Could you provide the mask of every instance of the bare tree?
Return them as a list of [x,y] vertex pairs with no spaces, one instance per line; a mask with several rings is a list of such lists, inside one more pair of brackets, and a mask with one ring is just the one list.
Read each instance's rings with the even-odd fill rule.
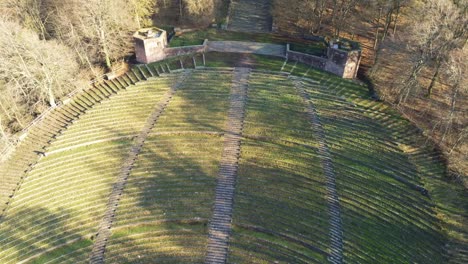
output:
[[11,11],[10,15],[14,18],[24,27],[38,33],[41,39],[46,39],[48,36],[47,31],[45,27],[44,22],[47,18],[47,14],[42,14],[42,10],[43,0],[2,0],[0,3],[2,7]]
[[112,63],[120,59],[126,55],[131,51],[131,35],[138,27],[137,22],[147,24],[147,9],[150,1],[104,0],[70,0],[66,1],[56,0],[43,0],[43,12],[49,14],[46,23],[46,28],[52,38],[56,38],[73,49],[78,55],[82,64],[92,69],[96,63],[103,63],[108,69],[112,69]]
[[187,15],[188,14],[192,21],[198,24],[202,24],[211,22],[214,18],[214,11],[215,5],[214,0],[184,0],[184,7],[186,11]]
[[[5,81],[1,96],[7,100],[0,102],[4,117],[8,117],[23,125],[21,116],[41,112],[41,109],[47,106],[56,106],[56,97],[60,97],[74,88],[74,78],[79,70],[78,65],[71,54],[73,54],[67,47],[55,41],[51,41],[41,40],[36,33],[25,29],[16,23],[7,21],[0,21],[0,33],[2,37],[0,40],[0,78]],[[5,110],[4,104],[8,104],[10,110]]]
[[411,48],[416,51],[418,55],[410,73],[410,76],[406,79],[404,87],[407,92],[409,90],[409,86],[413,86],[418,83],[417,79],[420,72],[423,68],[432,64],[435,69],[428,87],[427,88],[427,96],[431,96],[432,91],[438,79],[442,63],[446,62],[451,51],[467,44],[468,22],[466,15],[468,4],[461,2],[458,4],[450,0],[427,0],[424,4],[418,11],[415,23],[412,23],[411,39],[414,44]]
[[[320,30],[325,17],[327,6],[326,7],[327,1],[325,0],[298,0],[297,3],[297,7],[294,11],[297,17],[296,25],[301,27],[305,27],[309,33],[318,33]],[[291,4],[290,2],[287,4]]]
[[151,17],[155,11],[156,7],[156,2],[153,0],[130,0],[130,2],[132,9],[133,14],[138,28],[144,27],[152,25],[152,22]]
[[332,19],[331,23],[334,29],[334,36],[339,37],[340,37],[340,33],[345,29],[347,25],[349,25],[348,21],[350,17],[357,5],[359,1],[357,0],[333,0]]
[[448,77],[444,79],[446,79],[450,87],[448,95],[450,103],[447,115],[444,121],[442,135],[439,141],[443,142],[447,136],[452,128],[452,126],[457,114],[456,109],[457,102],[459,98],[459,93],[468,93],[468,82],[466,76],[468,73],[468,63],[465,58],[468,56],[468,51],[466,48],[453,50],[449,55],[448,60],[444,63],[445,73]]

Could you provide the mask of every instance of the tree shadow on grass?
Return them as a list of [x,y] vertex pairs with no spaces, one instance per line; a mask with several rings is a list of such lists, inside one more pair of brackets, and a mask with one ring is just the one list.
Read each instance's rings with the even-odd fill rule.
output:
[[[82,236],[70,230],[67,216],[76,216],[76,212],[63,208],[59,208],[53,212],[46,208],[36,207],[32,208],[24,207],[14,213],[8,215],[2,222],[0,228],[0,263],[16,263],[20,261],[25,261],[29,263],[41,263],[51,259],[43,256],[46,250],[50,254],[57,250],[64,254],[63,249],[69,247],[70,249],[74,247],[89,247],[91,243],[89,237]],[[25,221],[23,216],[33,216],[32,221]]]
[[[207,222],[211,219],[218,168],[223,144],[220,134],[204,134],[204,131],[222,132],[224,121],[217,124],[209,123],[213,121],[202,117],[214,111],[224,111],[226,116],[228,110],[225,101],[229,99],[229,90],[219,102],[200,102],[200,98],[205,98],[202,91],[190,92],[190,77],[172,100],[183,100],[176,105],[171,101],[148,137],[130,175],[116,215],[116,220],[113,227],[113,233],[106,251],[106,258],[113,263],[190,263],[203,263],[208,239]],[[183,131],[177,128],[178,122],[184,122]],[[191,133],[186,131],[199,131],[201,134]],[[212,87],[205,87],[209,90],[217,91]],[[193,105],[193,109],[187,109],[187,105]],[[167,134],[157,134],[161,131]],[[172,118],[176,118],[174,124]]]
[[[335,116],[325,108],[319,106],[319,112],[335,166],[337,188],[340,199],[343,223],[345,260],[353,262],[363,261],[368,262],[378,261],[382,263],[408,262],[427,263],[441,263],[446,262],[443,253],[446,240],[435,215],[433,202],[429,199],[412,189],[409,184],[423,184],[418,177],[418,170],[399,149],[384,148],[379,140],[393,140],[386,136],[384,127],[378,128],[380,124],[358,113],[350,116]],[[364,130],[365,124],[369,124],[368,130]],[[403,182],[399,181],[399,177],[407,179]],[[358,126],[355,124],[363,124],[362,128]],[[375,127],[371,128],[373,122]]]

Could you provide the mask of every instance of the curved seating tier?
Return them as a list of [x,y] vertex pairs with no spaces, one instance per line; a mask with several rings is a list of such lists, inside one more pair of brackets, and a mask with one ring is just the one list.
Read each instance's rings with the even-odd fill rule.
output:
[[170,103],[164,114],[159,119],[157,125],[153,128],[153,132],[164,132],[168,131],[172,132],[181,131],[223,131],[225,123],[227,110],[229,106],[229,97],[231,84],[233,73],[229,72],[194,70],[191,76],[183,83]]
[[230,252],[229,263],[326,263],[326,253],[321,251],[320,250],[295,239],[289,239],[277,234],[273,232],[263,232],[255,229],[236,226],[232,229],[236,235],[230,241],[230,246],[232,249]]
[[337,96],[326,86],[303,82],[309,94],[323,125],[337,175],[337,185],[342,211],[345,259],[350,262],[361,262],[398,263],[408,261],[424,263],[443,263],[444,259],[442,250],[444,242],[443,236],[433,210],[434,206],[430,200],[410,187],[421,185],[420,174],[407,155],[394,145],[386,143],[394,141],[392,132],[396,131],[383,122],[379,122],[359,105],[354,105],[341,96]]
[[[0,259],[3,264],[25,259],[39,257],[46,258],[67,248],[70,241],[78,240],[89,241],[96,231],[103,214],[112,185],[122,166],[124,158],[128,155],[131,145],[128,138],[140,131],[157,101],[172,84],[174,77],[169,76],[152,80],[140,85],[132,85],[125,90],[121,90],[106,100],[97,100],[98,94],[74,97],[70,104],[84,112],[77,121],[72,122],[60,135],[55,137],[45,152],[46,156],[29,171],[11,203],[0,227],[2,231],[2,253]],[[53,245],[53,249],[50,253],[46,253],[47,245]],[[28,213],[28,208],[35,208],[39,213]],[[31,221],[36,224],[31,226]],[[104,139],[103,143],[98,139]]]
[[[38,257],[52,247],[57,248],[66,247],[71,240],[89,240],[96,231],[105,209],[108,196],[115,178],[131,145],[129,141],[114,141],[92,145],[92,147],[81,147],[74,150],[48,156],[41,160],[24,181],[21,188],[15,196],[0,226],[0,263],[14,263],[34,256]],[[47,162],[57,158],[64,159],[61,163]]]
[[155,223],[114,229],[111,239],[106,251],[106,263],[166,263],[170,264],[175,263],[203,263],[206,247],[207,231],[206,223],[195,222],[189,223],[182,223],[175,221],[171,222]]
[[126,89],[113,96],[111,100],[107,100],[86,111],[86,115],[75,121],[73,125],[60,135],[48,149],[48,151],[55,151],[93,142],[101,140],[108,140],[114,138],[131,138],[136,136],[142,129],[147,119],[149,114],[165,93],[175,82],[177,75],[166,75],[163,77],[149,80],[145,82],[130,86]]
[[[411,150],[415,130],[383,104],[368,100],[367,91],[359,85],[318,71],[295,62],[251,55],[252,62],[269,70],[251,70],[243,126],[232,217],[232,231],[229,240],[228,263],[327,263],[334,252],[331,246],[329,198],[319,142],[307,112],[310,102],[316,110],[324,131],[326,145],[330,153],[341,211],[344,263],[447,263],[447,255],[456,263],[464,263],[467,253],[461,241],[447,242],[447,232],[440,227],[440,212],[458,214],[459,226],[464,219],[463,204],[439,205],[448,196],[444,191],[424,193],[434,182],[444,174],[444,167],[437,157],[427,156],[428,150]],[[0,167],[0,209],[6,209],[0,216],[0,263],[83,263],[87,262],[115,182],[139,135],[155,106],[180,78],[177,68],[199,65],[205,58],[198,54],[196,59],[190,57],[137,67],[119,79],[97,85],[90,91],[78,94],[67,103],[44,118],[42,126],[33,126],[11,159]],[[219,172],[234,72],[230,60],[236,61],[235,54],[224,55],[206,54],[207,64],[227,66],[223,68],[195,68],[186,75],[146,138],[129,174],[112,223],[111,235],[105,246],[105,263],[203,263],[207,249],[209,223],[213,213],[217,176]],[[290,73],[310,78],[300,80],[311,101],[305,103],[295,88],[299,77],[292,77]]]
[[47,252],[47,254],[44,254],[37,258],[34,258],[33,263],[59,264],[66,264],[87,263],[89,260],[89,253],[92,247],[92,241],[88,239],[79,239],[68,244],[57,248]]
[[195,70],[179,88],[164,112],[159,118],[149,136],[130,175],[116,214],[116,219],[113,229],[114,234],[109,241],[105,256],[107,261],[113,262],[170,263],[199,263],[203,261],[208,241],[207,222],[211,218],[217,174],[223,146],[222,135],[229,105],[229,99],[232,76],[232,72],[218,72]]
[[[0,216],[6,210],[8,201],[16,192],[20,188],[23,176],[28,171],[37,163],[40,158],[40,154],[45,152],[45,149],[55,137],[59,135],[71,125],[72,121],[84,113],[91,106],[106,99],[112,94],[125,87],[120,85],[115,87],[111,91],[107,90],[100,86],[84,91],[82,91],[75,95],[73,100],[52,110],[29,128],[23,140],[16,146],[15,150],[9,158],[0,165],[0,199]],[[87,105],[84,107],[80,105],[81,100],[87,100]],[[91,92],[96,97],[90,98]]]
[[[234,201],[233,222],[234,226],[258,226],[275,232],[270,234],[234,228],[229,249],[229,263],[272,263],[276,261],[283,261],[291,263],[325,263],[329,244],[328,231],[329,225],[326,199],[325,180],[316,149],[317,144],[305,111],[305,104],[297,94],[290,81],[285,76],[253,72],[249,80],[249,90],[243,134],[236,191]],[[283,234],[295,238],[295,240],[285,241],[278,234]],[[319,254],[310,248],[321,250],[323,254]],[[259,136],[263,140],[254,140]]]

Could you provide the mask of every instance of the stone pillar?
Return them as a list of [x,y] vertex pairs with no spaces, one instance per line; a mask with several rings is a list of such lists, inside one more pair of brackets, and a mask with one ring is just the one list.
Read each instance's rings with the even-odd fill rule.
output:
[[325,66],[325,70],[333,73],[344,78],[352,79],[356,78],[361,58],[361,51],[359,48],[351,49],[344,49],[340,48],[340,44],[331,42],[327,50],[327,61]]
[[361,51],[359,50],[349,51],[348,54],[347,59],[345,65],[343,74],[343,78],[348,78],[353,79],[357,77],[358,70],[359,68],[361,57]]
[[166,57],[164,51],[167,45],[167,34],[164,30],[154,27],[150,28],[144,28],[139,30],[133,35],[135,48],[136,60],[141,63],[149,63],[162,60]]

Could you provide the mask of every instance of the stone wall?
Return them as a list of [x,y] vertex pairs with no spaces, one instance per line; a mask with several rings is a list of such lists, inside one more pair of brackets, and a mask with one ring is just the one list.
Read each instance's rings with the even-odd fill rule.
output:
[[[149,63],[160,60],[164,59],[165,57],[164,49],[167,45],[167,35],[166,31],[155,28],[146,28],[138,30],[133,36],[135,49],[136,60],[142,63]],[[160,34],[153,37],[154,36],[146,36],[144,32],[149,30],[153,30]]]
[[325,69],[327,61],[327,58],[321,57],[316,56],[298,52],[288,50],[287,53],[287,59],[297,61],[305,64],[310,65],[316,68],[323,69]]
[[163,50],[162,46],[160,42],[156,40],[151,40],[135,39],[135,49],[136,57],[137,61],[144,63],[150,63],[156,61],[161,60],[165,58],[165,54]]
[[293,60],[310,65],[314,67],[334,74],[339,76],[343,78],[351,79],[356,78],[359,66],[361,55],[361,51],[357,50],[353,51],[346,51],[328,47],[327,53],[327,57],[321,57],[303,53],[291,51],[287,43],[286,50],[286,55],[289,60]]
[[[248,42],[236,41],[209,41],[205,39],[204,43],[200,45],[187,46],[171,48],[165,48],[149,54],[150,62],[138,60],[145,63],[162,60],[171,57],[197,53],[201,53],[213,51],[223,52],[246,53],[250,53],[274,56],[286,58],[293,61],[297,61],[339,76],[343,78],[356,78],[361,56],[361,50],[348,51],[330,47],[328,48],[326,57],[322,57],[303,53],[290,50],[290,45],[282,45],[267,43]],[[137,49],[142,45],[137,42],[135,46]]]
[[203,44],[201,45],[186,46],[180,47],[169,48],[165,48],[164,51],[165,58],[190,54],[195,53],[201,53],[206,52],[208,43],[208,39],[205,39]]
[[357,76],[358,71],[361,59],[361,51],[359,50],[355,50],[357,51],[352,51],[348,53],[348,59],[344,69],[343,78],[356,78]]

